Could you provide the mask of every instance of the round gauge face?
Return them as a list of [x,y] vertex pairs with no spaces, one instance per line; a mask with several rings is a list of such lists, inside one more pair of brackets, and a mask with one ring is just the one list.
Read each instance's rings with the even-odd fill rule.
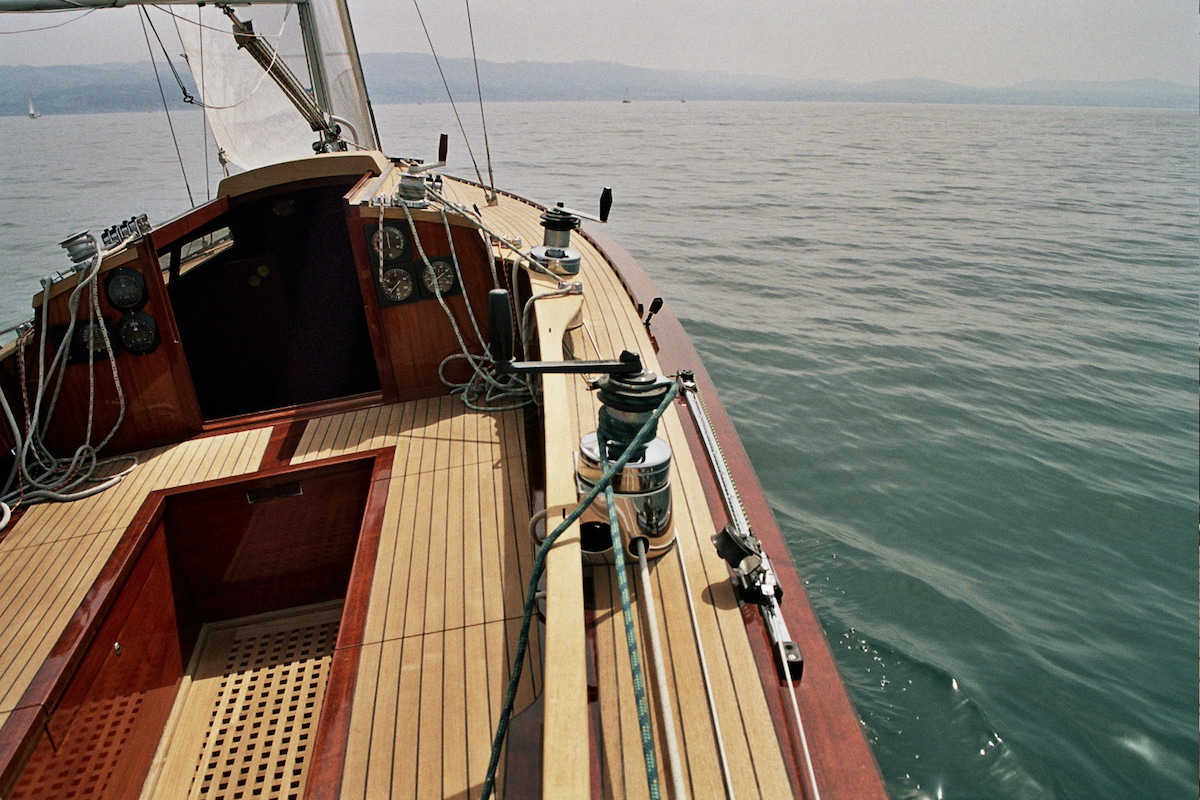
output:
[[384,226],[374,233],[371,241],[376,254],[381,254],[385,262],[401,258],[405,254],[407,239],[403,231],[399,228],[392,226]]
[[452,266],[444,261],[433,261],[422,271],[422,281],[426,289],[432,293],[443,294],[449,291],[454,284],[454,274]]
[[141,274],[135,270],[124,268],[118,268],[111,273],[106,284],[106,294],[109,301],[115,308],[122,310],[134,310],[145,304],[146,298],[146,287],[145,282]]
[[407,270],[399,268],[393,268],[384,271],[380,278],[380,285],[385,297],[394,302],[403,302],[411,297],[415,288],[414,280]]
[[156,322],[151,316],[142,312],[134,312],[124,316],[118,323],[118,337],[122,346],[128,351],[137,355],[147,354],[156,349],[160,341]]

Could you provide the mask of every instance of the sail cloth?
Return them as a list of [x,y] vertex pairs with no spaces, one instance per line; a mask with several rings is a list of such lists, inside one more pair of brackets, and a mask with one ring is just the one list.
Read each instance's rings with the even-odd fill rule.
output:
[[[217,7],[204,6],[191,10],[180,9],[176,27],[215,139],[226,162],[246,170],[310,155],[319,136],[250,54],[239,49],[234,39],[231,22]],[[310,57],[320,59],[330,94],[326,112],[350,124],[342,126],[342,135],[352,149],[378,149],[355,44],[344,0],[309,0],[318,48]],[[266,39],[311,93],[312,83],[299,22],[300,14],[293,4],[236,6],[239,19],[252,22],[256,34]]]

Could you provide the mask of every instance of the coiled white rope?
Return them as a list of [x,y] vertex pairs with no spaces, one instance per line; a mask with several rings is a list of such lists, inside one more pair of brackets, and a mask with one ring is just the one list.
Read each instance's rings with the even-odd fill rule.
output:
[[[520,376],[499,374],[492,370],[493,359],[469,301],[465,302],[468,318],[482,353],[473,353],[454,315],[443,296],[439,282],[434,278],[430,287],[448,319],[459,346],[459,352],[446,357],[438,366],[439,379],[455,393],[459,393],[464,404],[473,410],[482,411],[512,410],[526,406],[533,402],[529,382]],[[444,208],[438,207],[449,244],[451,264],[458,286],[464,286],[460,263],[454,245],[451,227]],[[433,268],[408,207],[402,205],[412,238],[427,274],[432,276]],[[448,365],[464,359],[472,370],[472,376],[467,382],[457,383],[446,378],[445,370]],[[381,207],[381,223],[384,218]]]
[[[21,505],[44,501],[69,501],[89,497],[115,485],[137,465],[137,459],[130,455],[100,460],[97,453],[111,441],[123,422],[126,412],[126,401],[115,358],[116,353],[99,305],[98,278],[104,258],[124,246],[136,233],[106,251],[96,236],[89,234],[95,249],[91,263],[85,267],[67,303],[70,322],[48,368],[45,360],[52,282],[46,282],[42,304],[42,338],[39,343],[37,380],[32,404],[24,388],[26,381],[25,349],[33,339],[33,330],[27,331],[17,343],[17,356],[25,425],[19,424],[4,394],[0,391],[0,406],[13,434],[15,459],[13,468],[0,487],[0,502],[3,506],[1,530],[11,521],[12,511]],[[89,395],[84,441],[69,458],[56,458],[45,441],[61,392],[68,364],[67,354],[74,337],[80,303],[85,291],[90,291],[86,325],[98,331],[103,353],[107,353],[118,402],[118,415],[112,427],[98,444],[91,444],[96,411],[95,363],[96,347],[88,346]],[[103,468],[120,462],[130,462],[127,467],[112,475],[96,477]],[[53,389],[48,402],[46,396],[52,385]]]

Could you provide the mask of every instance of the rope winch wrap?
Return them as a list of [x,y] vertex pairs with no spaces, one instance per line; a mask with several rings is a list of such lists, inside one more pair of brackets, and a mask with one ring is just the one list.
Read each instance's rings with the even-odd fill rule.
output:
[[489,764],[483,787],[482,798],[486,800],[492,796],[500,754],[507,731],[528,645],[529,629],[537,597],[537,586],[544,568],[547,555],[556,541],[584,512],[605,489],[610,486],[614,476],[633,460],[635,451],[644,443],[653,438],[658,421],[678,394],[678,387],[672,382],[648,419],[642,424],[622,454],[609,465],[601,477],[570,513],[546,538],[536,552],[523,610],[523,618],[509,683],[493,743]]

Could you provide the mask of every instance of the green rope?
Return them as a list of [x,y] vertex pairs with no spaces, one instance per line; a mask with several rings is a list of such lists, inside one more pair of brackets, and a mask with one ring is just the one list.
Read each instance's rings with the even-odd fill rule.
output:
[[607,468],[593,487],[568,516],[545,539],[536,552],[523,610],[522,624],[511,674],[492,747],[491,755],[482,791],[482,800],[489,800],[495,787],[495,775],[511,716],[517,689],[523,669],[524,656],[528,646],[529,629],[536,600],[537,585],[545,565],[545,560],[556,539],[575,522],[599,495],[609,487],[614,476],[623,469],[639,450],[641,445],[652,437],[657,428],[657,423],[678,393],[678,386],[673,383],[652,415],[641,427],[622,455]]
[[[614,567],[617,577],[624,622],[626,640],[634,691],[649,793],[651,800],[661,800],[658,778],[658,769],[643,675],[635,632],[630,593],[626,571],[625,560],[613,489],[611,482],[605,487],[614,559]],[[597,433],[602,467],[606,469],[608,464],[607,449],[611,440],[605,430],[605,414],[602,408],[600,429]],[[643,448],[637,448],[631,443],[625,450],[642,452]]]

